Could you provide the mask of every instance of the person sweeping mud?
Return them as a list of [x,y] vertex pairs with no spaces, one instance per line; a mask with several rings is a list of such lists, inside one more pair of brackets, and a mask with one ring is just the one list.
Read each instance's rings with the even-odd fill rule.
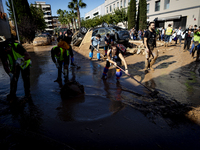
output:
[[3,47],[1,49],[1,58],[4,68],[5,72],[9,75],[10,79],[10,94],[7,95],[7,99],[10,101],[15,100],[16,98],[17,83],[21,71],[23,81],[24,83],[25,98],[28,99],[32,98],[31,97],[30,90],[30,70],[31,58],[29,54],[23,47],[23,46],[18,43],[17,43],[10,39],[7,39],[4,43]]
[[51,56],[52,60],[55,64],[58,69],[58,76],[56,80],[53,82],[61,82],[62,80],[61,76],[62,70],[62,66],[64,63],[64,72],[65,76],[64,77],[66,80],[67,82],[68,78],[68,73],[69,57],[69,51],[57,46],[56,46],[52,48],[51,52]]
[[[91,53],[90,51],[89,55],[91,61],[93,57],[93,52],[96,47],[97,51],[99,49],[100,39],[101,38],[100,34],[95,35],[97,36],[91,38]],[[97,59],[100,60],[98,57],[98,56],[97,54]]]
[[69,46],[69,50],[68,48],[69,52],[69,53],[71,57],[71,66],[75,66],[74,61],[74,56],[72,48],[70,44],[71,44],[72,38],[72,34],[71,30],[68,29],[66,32],[67,33],[65,33],[57,39],[58,42],[63,41],[65,41]]
[[[115,66],[119,66],[120,68],[121,64],[121,62],[122,60],[125,66],[125,73],[128,74],[128,69],[127,64],[124,57],[123,56],[119,50],[116,45],[115,45],[110,47],[112,48],[107,52],[107,56],[108,58],[106,64],[106,65],[103,72],[102,79],[106,79],[107,73],[111,64],[111,63],[115,65]],[[122,73],[120,69],[116,68],[116,79],[119,80],[122,75]]]
[[[146,48],[145,51],[146,55],[145,58],[145,67],[144,72],[147,73],[148,73],[148,68],[149,68],[153,71],[155,70],[152,67],[156,60],[158,56],[158,51],[153,49],[156,47],[156,39],[155,24],[154,22],[150,22],[149,27],[149,29],[145,32],[144,39],[144,44]],[[153,57],[151,58],[153,59],[149,60],[151,56]]]

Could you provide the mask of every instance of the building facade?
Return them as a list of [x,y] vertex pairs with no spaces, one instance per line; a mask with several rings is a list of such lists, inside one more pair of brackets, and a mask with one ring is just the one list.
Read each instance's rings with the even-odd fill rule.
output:
[[[147,21],[152,21],[157,20],[156,23],[156,27],[164,27],[166,28],[171,23],[173,28],[177,28],[180,26],[184,29],[188,27],[190,25],[196,25],[200,26],[200,0],[147,0]],[[130,0],[105,0],[104,4],[105,10],[104,14],[106,14],[113,13],[115,9],[119,8],[119,9],[123,8],[127,9],[129,5]],[[139,0],[136,0],[136,7],[138,7]]]
[[91,19],[95,17],[96,16],[101,16],[105,15],[105,8],[104,4],[105,6],[104,2],[103,4],[97,7],[89,12],[85,14],[85,19]]
[[44,2],[36,1],[34,5],[33,3],[33,5],[39,8],[41,6],[42,9],[44,13],[44,17],[47,27],[45,30],[48,32],[52,33],[53,31],[53,23],[52,19],[51,6],[50,4],[46,4],[46,2]]
[[174,28],[178,28],[180,26],[184,29],[188,27],[190,26],[188,25],[196,25],[200,26],[200,0],[147,0],[147,16],[149,21],[153,21],[154,19],[158,20],[156,22],[156,26],[159,27],[165,27],[165,28],[169,25],[167,24],[172,24],[173,29]]
[[8,17],[6,13],[4,13],[4,8],[2,2],[2,0],[0,0],[0,36],[5,36],[5,38],[11,38],[10,26],[9,25]]

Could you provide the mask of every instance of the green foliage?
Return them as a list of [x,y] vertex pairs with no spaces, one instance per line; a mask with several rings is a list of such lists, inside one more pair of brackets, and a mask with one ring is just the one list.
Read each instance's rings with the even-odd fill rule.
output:
[[71,10],[76,10],[77,11],[78,23],[80,29],[81,23],[80,14],[80,10],[78,9],[83,8],[85,8],[87,6],[86,3],[85,3],[81,0],[71,0],[71,2],[69,2],[68,8],[73,9]]
[[[41,8],[35,8],[31,5],[30,7],[29,5],[27,1],[28,0],[16,0],[18,1],[13,1],[14,8],[17,22],[19,33],[20,38],[22,41],[23,42],[27,41],[29,42],[33,41],[36,32],[39,31],[44,30],[46,26],[43,16],[43,10],[42,12]],[[5,1],[8,8],[9,15],[13,21],[14,23],[14,17],[11,0]]]
[[115,25],[119,23],[120,22],[121,22],[125,25],[126,25],[125,23],[128,19],[127,14],[125,10],[125,9],[120,9],[115,10],[113,14],[109,14],[102,16],[97,16],[91,19],[82,19],[81,22],[81,26],[83,26],[87,28],[95,27],[96,26],[100,25],[104,22],[108,23],[109,24],[113,24]]
[[136,18],[136,0],[130,0],[130,4],[128,8],[128,29],[132,29],[134,26],[135,28],[136,22],[135,23]]
[[140,0],[139,3],[139,28],[142,29],[142,30],[147,28],[147,5],[146,0]]

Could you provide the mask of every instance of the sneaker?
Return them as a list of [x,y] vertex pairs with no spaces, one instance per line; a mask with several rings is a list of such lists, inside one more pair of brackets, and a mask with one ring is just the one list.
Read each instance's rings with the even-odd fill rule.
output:
[[145,75],[146,74],[149,72],[146,68],[144,71]]
[[77,66],[73,63],[71,63],[71,67],[74,67]]
[[101,79],[105,80],[106,79],[108,78],[104,75],[102,75]]
[[150,67],[150,70],[153,71],[154,71],[154,68]]

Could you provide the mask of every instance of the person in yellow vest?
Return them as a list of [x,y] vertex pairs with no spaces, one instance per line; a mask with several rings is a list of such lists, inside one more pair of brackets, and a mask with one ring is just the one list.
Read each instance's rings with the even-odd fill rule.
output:
[[3,50],[1,54],[1,58],[4,68],[5,72],[9,75],[10,79],[10,94],[8,94],[7,99],[10,100],[15,100],[16,98],[17,83],[21,71],[21,73],[24,84],[25,98],[29,99],[31,98],[30,89],[30,70],[31,58],[28,52],[24,49],[22,45],[13,41],[9,39],[4,42]]
[[66,82],[68,79],[68,74],[69,58],[69,50],[67,50],[63,48],[56,46],[52,48],[51,52],[51,56],[52,60],[55,64],[58,69],[58,76],[56,80],[53,82],[61,82],[62,80],[61,76],[62,70],[62,66],[64,63],[64,75],[65,73],[64,77]]
[[172,35],[173,31],[172,26],[171,28],[171,24],[169,24],[168,27],[165,32],[165,42],[164,46],[167,47],[168,47],[168,44],[170,40],[170,36]]

